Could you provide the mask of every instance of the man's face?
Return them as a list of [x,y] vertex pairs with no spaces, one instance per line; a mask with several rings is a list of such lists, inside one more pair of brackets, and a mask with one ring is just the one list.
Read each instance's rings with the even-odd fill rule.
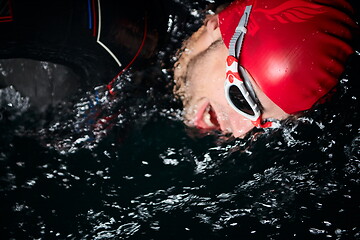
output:
[[[231,133],[236,137],[242,137],[254,127],[253,122],[235,111],[227,102],[224,91],[224,84],[226,76],[226,59],[229,54],[228,50],[222,41],[220,32],[217,23],[217,16],[215,15],[207,21],[203,27],[186,41],[185,45],[185,49],[175,67],[174,72],[175,81],[179,81],[183,83],[180,90],[182,99],[184,104],[185,122],[188,126],[195,127],[205,130],[219,130],[225,133]],[[262,115],[263,119],[271,118],[276,119],[282,119],[289,116],[284,112],[266,96],[256,84],[252,81],[252,85],[257,96],[263,108]]]

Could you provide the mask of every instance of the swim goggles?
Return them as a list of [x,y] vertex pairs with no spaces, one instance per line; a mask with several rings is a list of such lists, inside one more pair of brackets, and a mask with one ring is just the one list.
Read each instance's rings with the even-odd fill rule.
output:
[[246,27],[248,22],[249,17],[252,6],[246,6],[246,7],[233,36],[230,41],[229,46],[229,55],[226,62],[226,79],[224,88],[225,92],[225,96],[230,106],[237,112],[243,116],[251,120],[254,125],[258,127],[270,127],[272,122],[261,123],[261,105],[252,87],[251,82],[252,78],[246,69],[238,64],[238,60],[240,55],[244,37],[247,31]]

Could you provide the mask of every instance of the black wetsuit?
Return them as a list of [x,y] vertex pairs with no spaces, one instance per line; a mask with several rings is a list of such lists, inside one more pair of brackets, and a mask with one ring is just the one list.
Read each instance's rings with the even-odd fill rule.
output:
[[[11,84],[27,95],[43,95],[41,102],[48,101],[57,94],[59,99],[79,88],[85,89],[100,83],[108,83],[120,72],[129,65],[140,64],[153,56],[159,44],[165,37],[161,35],[166,33],[168,15],[165,1],[159,0],[139,0],[133,1],[109,0],[0,0],[0,59],[8,59],[0,61],[0,89]],[[5,71],[11,69],[10,73]]]

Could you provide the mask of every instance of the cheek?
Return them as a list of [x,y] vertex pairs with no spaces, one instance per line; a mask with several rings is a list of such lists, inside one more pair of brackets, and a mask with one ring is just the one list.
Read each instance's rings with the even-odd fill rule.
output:
[[210,71],[208,70],[209,66],[204,66],[198,65],[198,67],[193,69],[197,70],[191,72],[192,78],[188,86],[188,91],[194,96],[201,96],[213,101],[217,102],[221,102],[225,99],[224,90],[224,74],[222,74],[222,69],[218,68],[211,68],[214,70]]
[[226,76],[225,68],[222,64],[218,64],[207,69],[208,70],[203,73],[203,78],[204,80],[202,84],[202,88],[206,89],[208,96],[216,102],[224,104],[226,101],[224,89],[224,87]]

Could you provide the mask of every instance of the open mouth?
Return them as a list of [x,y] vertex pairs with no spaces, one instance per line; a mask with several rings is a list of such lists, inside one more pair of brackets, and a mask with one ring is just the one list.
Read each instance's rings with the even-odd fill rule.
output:
[[215,130],[220,130],[220,125],[218,121],[216,112],[215,111],[212,106],[208,103],[207,103],[200,109],[199,110],[196,116],[196,120],[194,122],[195,126],[200,129],[205,130],[210,130],[208,131]]

